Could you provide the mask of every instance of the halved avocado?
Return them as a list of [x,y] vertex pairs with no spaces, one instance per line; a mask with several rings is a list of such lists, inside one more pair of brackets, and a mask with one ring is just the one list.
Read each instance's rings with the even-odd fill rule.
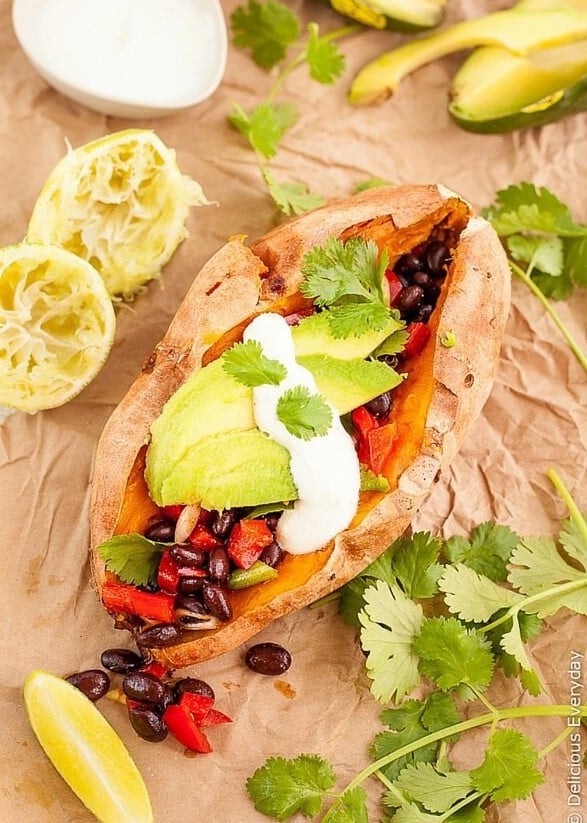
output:
[[466,130],[483,133],[506,132],[521,128],[542,125],[587,108],[587,42],[582,42],[540,51],[526,58],[515,55],[501,47],[484,47],[473,52],[454,77],[450,92],[449,114],[458,125]]
[[556,8],[536,9],[525,7],[489,14],[481,18],[463,21],[432,35],[413,40],[367,64],[355,77],[349,92],[349,101],[355,105],[367,105],[381,102],[395,92],[401,80],[409,73],[434,60],[455,52],[478,46],[500,46],[515,54],[525,56],[537,51],[580,41],[587,47],[587,13],[570,7],[561,6]]
[[330,0],[330,4],[335,11],[364,25],[378,29],[389,29],[402,32],[420,31],[436,27],[442,22],[448,0]]

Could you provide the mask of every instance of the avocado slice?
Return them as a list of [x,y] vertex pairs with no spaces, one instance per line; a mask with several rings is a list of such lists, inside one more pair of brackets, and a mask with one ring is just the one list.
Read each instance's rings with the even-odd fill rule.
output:
[[395,31],[406,32],[418,31],[435,27],[442,22],[446,8],[447,0],[330,0],[330,4],[335,11],[364,25],[379,29],[387,28]]
[[175,460],[172,466],[164,462],[155,464],[147,453],[146,471],[145,475],[151,496],[158,505],[201,503],[206,508],[213,510],[235,507],[255,506],[267,503],[297,499],[297,492],[289,467],[289,452],[256,428],[245,431],[233,431],[217,434],[213,437],[199,440],[180,449],[175,455]]
[[528,57],[521,57],[499,47],[484,47],[473,52],[453,78],[449,114],[459,126],[471,131],[488,133],[510,131],[518,128],[541,125],[571,113],[571,100],[577,112],[587,106],[585,91],[587,84],[587,43],[581,42],[539,51]]
[[292,333],[297,360],[302,356],[323,353],[342,360],[347,360],[368,357],[387,337],[405,325],[391,315],[383,328],[377,331],[371,329],[359,336],[352,336],[343,338],[335,337],[332,332],[328,311],[324,311],[305,318],[296,326],[292,327]]
[[359,358],[351,360],[341,360],[325,354],[312,354],[296,358],[300,364],[313,373],[319,392],[332,403],[340,415],[345,414],[367,402],[377,396],[396,387],[404,378],[383,362],[375,360],[369,361]]
[[492,13],[481,18],[463,21],[432,35],[413,40],[367,64],[354,78],[349,94],[349,102],[354,105],[366,105],[380,102],[395,92],[401,80],[409,73],[432,61],[457,51],[478,46],[500,46],[515,54],[525,56],[538,50],[580,41],[587,40],[587,13],[570,7],[561,6],[556,8],[534,9],[525,7]]

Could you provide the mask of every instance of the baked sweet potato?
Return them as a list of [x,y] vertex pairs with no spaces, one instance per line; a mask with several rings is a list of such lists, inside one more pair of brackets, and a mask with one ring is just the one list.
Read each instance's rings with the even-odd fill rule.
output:
[[[145,455],[153,424],[167,401],[192,374],[221,356],[228,347],[242,339],[243,328],[259,313],[273,311],[290,318],[313,311],[312,301],[299,292],[306,253],[335,236],[345,243],[354,238],[376,242],[378,253],[389,257],[389,271],[433,242],[447,248],[450,258],[437,282],[434,310],[421,322],[408,324],[429,329],[417,349],[400,357],[398,368],[406,377],[393,392],[393,404],[384,422],[393,429],[393,446],[375,472],[388,480],[388,491],[362,491],[352,523],[324,547],[305,555],[283,554],[275,579],[229,593],[231,614],[210,630],[171,632],[165,641],[146,650],[170,668],[183,667],[220,654],[243,643],[269,623],[312,602],[344,584],[378,556],[407,527],[444,466],[451,460],[491,391],[509,306],[510,278],[507,261],[498,238],[487,222],[475,215],[464,200],[438,185],[408,185],[373,189],[328,205],[285,223],[249,246],[240,238],[232,238],[203,266],[168,329],[104,428],[95,456],[91,500],[91,565],[98,594],[116,577],[106,566],[98,547],[114,535],[144,533],[169,513],[151,499],[145,479]],[[118,624],[138,634],[162,617],[129,615],[124,607],[105,604]],[[163,622],[173,623],[173,610]]]

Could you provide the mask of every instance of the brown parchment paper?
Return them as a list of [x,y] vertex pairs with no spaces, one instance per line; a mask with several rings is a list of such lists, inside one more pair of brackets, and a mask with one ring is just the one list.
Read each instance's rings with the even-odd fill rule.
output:
[[[104,422],[163,333],[199,267],[233,233],[258,236],[273,226],[277,215],[263,188],[251,151],[225,121],[232,100],[248,108],[260,100],[271,81],[246,55],[230,46],[225,79],[213,98],[176,116],[138,122],[107,118],[71,102],[48,87],[27,62],[12,32],[9,0],[0,0],[0,246],[22,238],[34,201],[49,172],[64,153],[66,138],[74,146],[127,126],[153,127],[177,153],[181,168],[201,182],[209,198],[220,205],[192,211],[188,237],[168,266],[162,283],[155,283],[133,304],[119,309],[116,343],[105,368],[91,386],[67,406],[33,416],[15,413],[0,423],[0,625],[3,639],[0,673],[0,820],[4,823],[86,823],[93,819],[45,759],[27,723],[22,698],[23,679],[38,666],[60,674],[97,666],[102,649],[129,644],[127,635],[114,629],[91,588],[87,561],[89,478],[94,447]],[[244,790],[245,779],[269,756],[316,752],[332,761],[343,785],[368,762],[367,746],[378,729],[379,707],[369,694],[361,653],[353,634],[329,606],[285,617],[258,637],[284,644],[294,657],[291,669],[279,680],[258,676],[245,669],[242,649],[188,671],[211,682],[217,693],[217,707],[234,718],[234,723],[210,730],[213,754],[189,758],[173,738],[157,745],[144,742],[132,732],[121,707],[104,699],[99,705],[127,744],[149,787],[157,823],[255,823],[267,819],[254,810]],[[343,46],[348,62],[344,78],[331,88],[308,82],[303,69],[290,76],[282,95],[299,106],[300,117],[271,165],[276,178],[304,180],[316,191],[333,196],[348,195],[357,184],[375,175],[397,182],[444,182],[480,207],[491,203],[496,189],[524,180],[548,186],[570,205],[577,219],[587,222],[587,114],[554,125],[505,136],[477,136],[460,131],[449,120],[445,109],[447,83],[460,58],[450,56],[407,77],[394,100],[373,109],[352,109],[344,99],[351,77],[365,62],[402,41],[400,34],[370,31],[349,37]],[[447,535],[467,532],[472,525],[492,518],[525,534],[554,534],[565,511],[544,474],[555,465],[582,507],[586,509],[587,379],[534,297],[516,281],[496,386],[481,418],[413,524]],[[536,700],[568,703],[571,680],[568,671],[572,652],[586,654],[585,619],[561,611],[531,648],[532,659],[548,690]],[[545,784],[526,802],[504,805],[487,819],[504,823],[578,822],[587,802],[587,781],[579,808],[569,806],[567,781],[570,752],[567,742],[547,759]],[[586,347],[587,294],[560,304],[559,311],[582,346]],[[476,16],[509,5],[488,0],[451,0],[448,21]],[[325,29],[339,26],[342,20],[320,2],[290,2],[308,20],[317,19]],[[499,706],[533,702],[511,683],[499,678],[490,698]],[[455,759],[460,767],[473,767],[480,761],[479,733],[456,746]],[[523,725],[540,748],[557,735],[565,721],[555,720]],[[374,779],[369,784],[374,821],[379,819],[380,786]],[[238,1],[222,0],[227,18]]]

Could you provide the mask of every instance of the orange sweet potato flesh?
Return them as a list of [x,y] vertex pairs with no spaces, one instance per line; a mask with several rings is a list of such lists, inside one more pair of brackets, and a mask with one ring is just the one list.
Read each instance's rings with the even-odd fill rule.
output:
[[[92,487],[91,517],[93,578],[99,591],[107,574],[95,546],[115,533],[141,532],[161,513],[149,498],[143,475],[145,450],[150,426],[166,400],[193,371],[217,357],[240,337],[248,321],[262,310],[289,313],[308,305],[298,292],[301,260],[307,251],[330,236],[372,238],[393,260],[430,238],[442,239],[452,249],[453,259],[436,308],[430,320],[431,337],[423,351],[407,362],[408,377],[394,392],[392,419],[399,435],[385,470],[391,488],[387,493],[363,493],[354,521],[329,546],[306,556],[284,556],[277,579],[230,594],[234,617],[213,632],[187,632],[178,645],[152,651],[155,658],[175,669],[218,655],[246,641],[270,622],[313,601],[344,584],[378,556],[407,527],[439,474],[456,452],[470,424],[478,416],[492,386],[510,299],[509,268],[500,242],[488,223],[472,215],[468,204],[437,186],[407,186],[371,190],[344,201],[335,202],[282,225],[248,248],[239,240],[230,241],[209,261],[195,281],[164,338],[106,426],[97,449]],[[456,336],[457,346],[444,348],[439,340],[448,329]]]

